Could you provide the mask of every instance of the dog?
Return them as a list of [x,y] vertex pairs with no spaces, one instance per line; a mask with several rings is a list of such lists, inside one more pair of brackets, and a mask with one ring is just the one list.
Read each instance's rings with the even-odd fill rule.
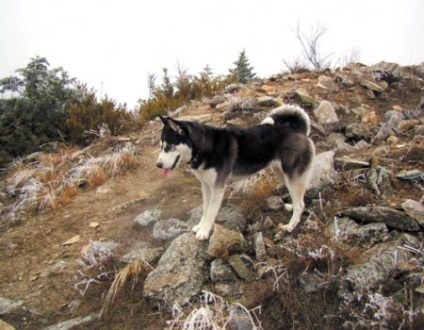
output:
[[308,115],[301,107],[293,105],[283,105],[271,111],[261,124],[249,128],[233,127],[219,128],[190,121],[177,120],[166,116],[160,116],[163,126],[161,137],[161,149],[156,164],[158,168],[162,169],[165,176],[169,175],[181,162],[189,165],[201,184],[203,203],[203,213],[199,224],[191,228],[198,240],[208,240],[222,203],[227,182],[242,179],[266,168],[270,168],[282,184],[288,188],[292,201],[292,216],[288,224],[282,226],[282,232],[292,232],[300,222],[304,207],[304,196],[308,186],[310,174],[315,153],[315,148],[312,140],[308,137],[310,132],[310,120]]

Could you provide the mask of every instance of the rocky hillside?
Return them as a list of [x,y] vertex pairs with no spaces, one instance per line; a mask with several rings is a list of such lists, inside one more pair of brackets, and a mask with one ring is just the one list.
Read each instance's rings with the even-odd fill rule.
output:
[[[306,207],[301,225],[291,234],[275,235],[291,215],[283,209],[290,195],[266,172],[229,187],[218,221],[209,242],[198,242],[189,230],[201,217],[201,187],[186,168],[181,168],[165,179],[154,167],[161,127],[159,120],[148,124],[139,133],[117,139],[105,136],[89,149],[61,151],[57,160],[49,163],[49,170],[39,170],[47,155],[33,155],[6,177],[2,185],[2,220],[0,226],[0,317],[0,328],[36,329],[136,329],[210,329],[214,327],[225,329],[290,329],[370,329],[418,329],[424,327],[424,259],[423,255],[424,199],[424,66],[402,67],[396,64],[383,62],[373,66],[349,65],[342,69],[277,75],[248,85],[229,85],[221,95],[182,107],[170,115],[220,126],[257,124],[272,108],[284,103],[296,103],[305,108],[312,119],[312,134],[317,152],[311,184],[306,199]],[[27,204],[34,181],[58,168],[66,168],[61,177],[66,184],[56,186],[50,196],[59,196],[71,186],[76,190],[67,202],[54,203],[44,197],[43,207]],[[88,166],[103,169],[103,180]]]

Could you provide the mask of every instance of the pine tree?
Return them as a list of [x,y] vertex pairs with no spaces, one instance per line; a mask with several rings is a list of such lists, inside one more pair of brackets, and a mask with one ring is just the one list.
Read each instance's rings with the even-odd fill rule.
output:
[[232,70],[229,70],[236,75],[237,81],[241,83],[245,83],[255,78],[255,73],[253,72],[253,68],[250,64],[248,58],[247,58],[245,50],[243,48],[243,50],[240,54],[238,59],[233,64],[237,67]]

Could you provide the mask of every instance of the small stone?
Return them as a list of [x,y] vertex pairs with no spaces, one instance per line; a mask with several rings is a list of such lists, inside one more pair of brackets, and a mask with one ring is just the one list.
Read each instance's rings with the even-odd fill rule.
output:
[[142,227],[145,227],[149,225],[154,222],[158,221],[162,215],[162,211],[158,209],[151,209],[153,210],[148,210],[144,212],[137,216],[134,220],[134,225]]
[[178,236],[182,233],[190,230],[189,226],[184,222],[174,218],[170,218],[172,219],[157,221],[153,228],[153,238],[160,240],[168,240],[173,239]]
[[216,257],[225,256],[232,252],[236,251],[240,252],[246,250],[247,244],[242,235],[242,234],[236,231],[228,229],[216,223],[214,226],[213,232],[209,240],[207,252],[210,257]]
[[89,223],[89,227],[94,228],[98,228],[100,225],[98,222],[94,221]]
[[73,237],[66,241],[67,242],[62,243],[63,246],[70,245],[74,244],[80,241],[80,235],[77,235]]
[[255,233],[254,238],[253,236],[255,252],[256,256],[256,260],[261,261],[263,261],[266,257],[266,249],[264,239],[262,232],[257,232],[259,233]]
[[395,136],[391,136],[387,138],[387,143],[391,145],[396,145],[399,141],[399,139]]
[[248,268],[242,259],[241,255],[237,254],[231,255],[228,261],[231,266],[240,278],[247,281],[251,281],[255,280],[255,276],[253,272]]
[[235,276],[235,275],[231,269],[225,262],[223,259],[218,258],[218,259],[213,260],[211,263],[210,275],[212,282],[216,283],[221,282],[226,282],[234,280]]

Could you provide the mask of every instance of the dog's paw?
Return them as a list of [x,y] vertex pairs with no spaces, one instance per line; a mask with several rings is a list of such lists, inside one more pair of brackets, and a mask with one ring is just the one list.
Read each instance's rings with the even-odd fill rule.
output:
[[196,238],[199,240],[207,240],[209,238],[210,234],[210,230],[207,230],[203,228],[198,228],[198,229],[196,233]]
[[193,228],[192,226],[192,232],[197,233],[199,231],[200,225],[199,223],[197,226],[196,224]]
[[289,212],[292,212],[293,210],[293,205],[291,204],[285,203],[284,206],[285,210]]

